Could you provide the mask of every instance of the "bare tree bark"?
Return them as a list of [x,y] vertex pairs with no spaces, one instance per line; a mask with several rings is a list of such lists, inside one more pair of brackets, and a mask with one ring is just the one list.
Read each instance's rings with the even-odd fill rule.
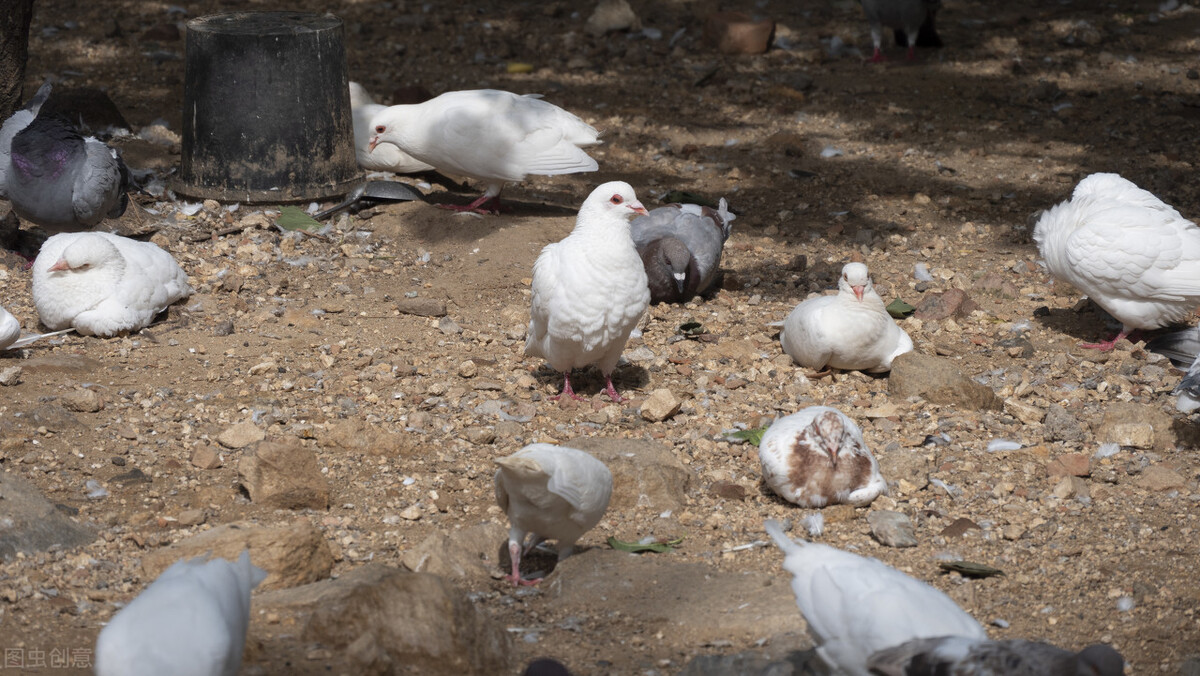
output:
[[7,119],[22,103],[22,88],[27,61],[29,29],[32,17],[34,0],[0,0],[0,121]]

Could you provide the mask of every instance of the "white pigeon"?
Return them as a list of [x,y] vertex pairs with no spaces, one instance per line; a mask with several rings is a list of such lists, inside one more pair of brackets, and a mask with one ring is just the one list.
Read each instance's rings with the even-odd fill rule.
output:
[[[585,452],[577,449],[545,443],[534,443],[526,446],[510,456],[494,460],[498,467],[494,480],[497,503],[507,514],[510,522],[509,545],[512,573],[505,578],[517,585],[533,585],[541,580],[522,580],[519,570],[520,558],[547,537],[557,540],[559,561],[569,556],[576,541],[599,522],[608,507],[613,485],[611,473],[604,463]],[[525,545],[526,535],[532,535],[532,541]]]
[[1009,640],[997,641],[957,636],[916,639],[876,653],[868,662],[870,672],[879,676],[1123,676],[1125,659],[1114,649],[1106,644],[1093,644],[1076,653],[1043,643],[1024,640]]
[[933,17],[941,6],[941,0],[860,0],[870,27],[873,44],[873,54],[870,61],[877,64],[885,60],[882,50],[883,27],[894,28],[898,36],[903,33],[907,49],[906,58],[912,61],[915,57],[915,48],[922,25],[928,23],[930,36],[925,39],[930,44],[940,44],[940,40],[933,29]]
[[527,332],[525,355],[545,358],[554,369],[564,372],[564,387],[561,395],[578,399],[570,384],[570,370],[595,364],[605,377],[607,394],[615,403],[623,400],[613,386],[611,376],[629,337],[649,303],[647,276],[630,235],[630,218],[646,212],[629,184],[615,181],[598,186],[581,205],[573,231],[563,240],[545,246],[534,264],[531,288],[531,317]]
[[888,313],[882,300],[875,291],[865,263],[852,262],[844,266],[838,284],[838,293],[808,299],[798,304],[786,318],[780,336],[783,350],[799,364],[819,371],[828,368],[865,371],[873,373],[889,371],[894,358],[913,349],[912,339],[896,323]]
[[53,330],[71,327],[84,335],[111,336],[123,331],[132,331],[148,326],[156,315],[173,303],[189,296],[192,292],[185,273],[168,252],[151,243],[138,241],[104,232],[60,233],[47,239],[32,266],[32,296],[43,324]]
[[41,334],[31,334],[22,336],[20,322],[4,308],[0,306],[0,350],[6,350],[22,348],[37,340],[70,332],[75,329],[69,329]]
[[1077,184],[1071,198],[1042,213],[1032,235],[1051,275],[1072,285],[1123,324],[1120,332],[1113,340],[1081,346],[1110,351],[1115,343],[1136,329],[1154,329],[1185,320],[1200,303],[1200,228],[1149,192],[1116,174],[1102,173],[1089,175]]
[[719,267],[724,243],[729,237],[735,215],[729,212],[726,200],[721,198],[717,209],[695,204],[672,204],[652,210],[646,215],[635,218],[631,224],[631,234],[647,273],[652,302],[687,302],[695,296],[707,293],[715,280]]
[[919,638],[954,636],[987,639],[984,628],[944,593],[872,558],[863,557],[822,544],[790,540],[777,521],[767,519],[765,530],[785,553],[784,568],[793,575],[792,589],[815,644],[817,654],[833,674],[848,676],[868,676],[867,661],[878,651]]
[[765,482],[776,494],[797,505],[815,507],[838,503],[865,506],[887,490],[887,484],[880,472],[878,463],[865,444],[860,428],[847,416],[834,408],[823,406],[812,406],[775,421],[762,435],[759,446],[759,457]]
[[268,574],[251,564],[248,551],[243,551],[236,563],[217,558],[205,562],[202,558],[178,561],[168,568],[150,585],[112,618],[99,634],[95,654],[96,676],[235,676],[240,668],[249,620],[251,592]]
[[440,205],[454,210],[487,213],[485,206],[494,201],[498,212],[500,192],[506,183],[523,181],[527,174],[550,175],[596,171],[599,165],[580,148],[600,143],[599,132],[576,116],[541,99],[539,95],[521,95],[499,90],[469,90],[448,92],[423,103],[391,106],[378,113],[370,123],[374,133],[367,145],[372,152],[379,144],[390,143],[417,160],[431,165],[440,172],[461,175],[483,182],[486,186],[485,194],[467,206]]
[[82,136],[74,126],[57,114],[40,110],[50,93],[51,85],[46,81],[27,105],[8,119],[0,129],[0,197],[8,197],[17,216],[54,232],[91,228],[106,218],[117,218],[123,214],[128,203],[129,173],[118,152],[95,138]]
[[361,85],[355,82],[349,82],[350,102],[352,114],[354,146],[359,167],[374,171],[387,171],[403,174],[433,170],[432,166],[411,157],[392,144],[384,143],[371,148],[369,144],[374,132],[371,123],[375,115],[388,107],[375,102]]

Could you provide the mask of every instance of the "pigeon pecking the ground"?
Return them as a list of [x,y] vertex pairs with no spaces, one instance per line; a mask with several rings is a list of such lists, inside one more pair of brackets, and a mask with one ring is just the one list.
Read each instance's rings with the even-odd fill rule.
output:
[[822,544],[790,540],[778,522],[767,519],[765,530],[785,553],[784,568],[793,575],[792,589],[815,644],[817,655],[833,673],[851,676],[868,676],[867,661],[878,651],[915,639],[954,636],[987,639],[984,628],[942,592],[872,558],[863,557]]
[[1200,228],[1149,192],[1116,174],[1100,173],[1088,176],[1077,184],[1070,198],[1041,214],[1032,235],[1051,275],[1074,286],[1123,324],[1120,332],[1112,340],[1080,346],[1107,351],[1136,329],[1152,329],[1187,320],[1200,302]]
[[[873,43],[873,54],[870,61],[877,64],[885,60],[882,50],[883,27],[888,27],[904,33],[907,50],[906,57],[910,60],[915,59],[915,47],[918,43],[923,24],[929,24],[923,43],[935,43],[940,46],[940,39],[933,30],[933,16],[941,6],[941,0],[860,0],[869,25]],[[927,32],[933,32],[931,37]]]
[[159,676],[165,674],[192,674],[210,676],[234,676],[239,672],[249,620],[251,592],[268,574],[251,564],[248,551],[244,551],[236,562],[217,558],[205,562],[202,558],[178,561],[168,568],[150,585],[112,618],[99,634],[95,652],[95,669],[97,676]]
[[390,143],[379,144],[372,148],[370,142],[373,131],[371,123],[376,114],[386,109],[384,105],[375,103],[363,87],[355,82],[349,82],[350,100],[352,115],[354,144],[357,160],[360,167],[374,171],[388,171],[401,174],[414,173],[432,170],[433,166],[417,160]]
[[499,90],[470,90],[448,92],[423,103],[391,106],[377,113],[370,123],[373,133],[366,146],[373,153],[380,144],[392,144],[418,161],[427,163],[441,172],[466,176],[486,184],[485,194],[467,206],[439,205],[453,210],[489,213],[485,206],[494,203],[493,212],[498,212],[500,192],[506,183],[523,181],[527,174],[552,175],[597,171],[598,163],[580,148],[600,143],[598,131],[573,114],[542,100],[539,95],[521,95]]
[[157,315],[173,303],[192,294],[185,273],[168,252],[149,242],[142,242],[104,232],[59,233],[46,240],[32,266],[32,296],[43,324],[54,331],[71,327],[84,335],[111,336],[123,331],[133,331],[148,326]]
[[635,218],[631,225],[631,233],[647,274],[652,302],[686,302],[709,291],[717,275],[724,243],[728,239],[735,216],[728,211],[726,199],[722,198],[717,209],[694,204],[672,204],[652,210],[646,215]]
[[759,456],[765,481],[776,494],[797,505],[816,508],[839,502],[864,507],[887,490],[887,484],[880,473],[878,463],[865,444],[860,429],[850,418],[834,408],[822,406],[812,406],[775,421],[763,435],[759,445]]
[[64,330],[40,334],[21,335],[21,327],[18,320],[4,308],[0,306],[0,350],[20,349],[40,339],[68,333],[74,330],[69,328]]
[[[520,577],[519,565],[522,554],[527,553],[546,537],[557,540],[559,561],[569,556],[576,541],[601,520],[608,506],[612,490],[612,475],[604,463],[585,452],[577,449],[545,443],[535,443],[524,447],[512,455],[494,461],[499,466],[494,479],[497,502],[510,520],[509,541],[512,574],[505,578],[517,585],[533,585],[541,580],[526,580]],[[533,539],[525,544],[528,535]]]
[[786,318],[780,336],[783,349],[797,364],[820,371],[827,368],[864,371],[876,373],[889,371],[894,358],[913,349],[912,339],[889,315],[881,298],[875,291],[866,264],[852,262],[844,266],[839,281],[839,293],[807,299],[798,304]]
[[90,229],[106,218],[117,218],[123,214],[128,203],[129,173],[118,152],[95,138],[82,136],[67,120],[57,114],[41,110],[41,105],[51,92],[48,81],[24,108],[13,115],[0,130],[0,195],[9,199],[17,216],[53,232]]
[[563,240],[545,246],[534,264],[531,288],[531,317],[527,332],[525,354],[543,358],[555,369],[564,373],[564,386],[561,395],[578,399],[570,383],[570,370],[595,364],[605,376],[607,394],[615,403],[623,400],[612,384],[611,376],[629,337],[649,303],[647,277],[630,235],[630,218],[646,212],[628,183],[613,181],[597,187],[582,204],[573,231]]
[[1121,676],[1124,672],[1124,660],[1118,652],[1106,644],[1093,644],[1076,653],[1043,643],[1021,640],[998,641],[954,636],[916,639],[875,653],[868,662],[869,672],[878,676]]

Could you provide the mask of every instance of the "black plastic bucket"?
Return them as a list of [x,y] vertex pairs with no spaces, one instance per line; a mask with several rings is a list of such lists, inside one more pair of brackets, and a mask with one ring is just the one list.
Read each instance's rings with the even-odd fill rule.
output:
[[230,202],[271,203],[323,199],[344,194],[361,176],[355,159],[342,21],[337,16],[285,11],[219,13],[187,22],[181,171],[173,188],[184,195]]

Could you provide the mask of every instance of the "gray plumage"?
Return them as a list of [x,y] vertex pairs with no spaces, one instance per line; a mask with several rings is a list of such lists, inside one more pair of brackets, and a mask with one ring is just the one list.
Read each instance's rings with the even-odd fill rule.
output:
[[[869,24],[874,50],[871,62],[883,61],[882,49],[883,27],[890,28],[905,33],[908,59],[913,59],[915,54],[914,47],[918,42],[921,26],[929,19],[932,27],[931,16],[941,7],[941,0],[861,0],[864,12]],[[936,32],[932,38],[936,39]]]
[[673,204],[655,209],[646,215],[635,218],[631,224],[631,234],[647,273],[652,302],[685,302],[710,290],[718,272],[724,243],[728,239],[735,216],[728,211],[726,200],[721,198],[718,209],[692,204]]
[[1188,414],[1200,408],[1200,327],[1191,327],[1187,329],[1158,336],[1148,342],[1146,347],[1150,350],[1168,357],[1176,366],[1187,369],[1184,377],[1173,391],[1177,396],[1176,409],[1183,413]]
[[1075,653],[1048,644],[1023,640],[1008,640],[998,641],[975,638],[949,636],[914,640],[874,653],[867,664],[870,673],[879,676],[1122,676],[1124,669],[1124,658],[1115,650],[1106,644],[1095,644]]
[[54,232],[90,229],[106,218],[116,218],[123,214],[128,202],[129,173],[117,151],[92,137],[84,137],[66,120],[56,114],[41,110],[41,104],[50,93],[50,84],[45,83],[30,103],[6,122],[0,133],[0,142],[4,155],[0,157],[3,196],[9,199],[17,216]]

